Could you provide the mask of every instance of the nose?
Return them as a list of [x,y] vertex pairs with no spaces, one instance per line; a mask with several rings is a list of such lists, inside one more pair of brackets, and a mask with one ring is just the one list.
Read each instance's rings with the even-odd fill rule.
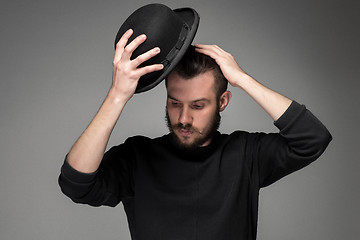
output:
[[179,122],[185,126],[188,125],[192,125],[193,118],[191,112],[191,108],[190,110],[187,106],[183,106],[180,112],[179,121]]

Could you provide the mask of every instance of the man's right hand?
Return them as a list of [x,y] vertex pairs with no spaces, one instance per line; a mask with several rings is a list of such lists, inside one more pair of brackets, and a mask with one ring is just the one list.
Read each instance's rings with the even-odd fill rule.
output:
[[95,172],[102,160],[106,146],[112,131],[126,103],[133,95],[136,89],[140,77],[150,72],[163,69],[163,64],[156,64],[139,68],[137,67],[142,63],[159,53],[161,49],[155,48],[150,50],[140,55],[136,58],[132,60],[130,58],[134,50],[142,43],[146,40],[146,36],[142,35],[138,36],[126,46],[129,39],[133,32],[132,30],[128,30],[119,41],[116,46],[115,55],[113,63],[113,83],[108,95],[92,121],[80,137],[75,143],[68,154],[67,159],[69,164],[78,171],[88,173]]
[[140,55],[136,58],[132,60],[130,59],[133,52],[136,48],[146,40],[146,35],[143,34],[138,36],[131,42],[126,46],[129,39],[133,33],[132,29],[127,30],[116,45],[115,55],[113,62],[113,81],[112,85],[111,92],[115,94],[116,98],[127,101],[132,97],[136,89],[138,82],[139,78],[144,75],[151,72],[156,71],[163,69],[163,64],[156,64],[138,68],[139,65],[158,54],[160,52],[160,48],[156,47]]

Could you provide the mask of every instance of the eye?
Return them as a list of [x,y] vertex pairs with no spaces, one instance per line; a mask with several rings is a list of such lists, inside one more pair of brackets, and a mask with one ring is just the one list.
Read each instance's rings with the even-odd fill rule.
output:
[[171,105],[174,107],[180,107],[181,105],[182,104],[176,101],[171,101]]
[[196,110],[200,110],[204,108],[204,105],[202,104],[194,104],[193,103],[192,108]]

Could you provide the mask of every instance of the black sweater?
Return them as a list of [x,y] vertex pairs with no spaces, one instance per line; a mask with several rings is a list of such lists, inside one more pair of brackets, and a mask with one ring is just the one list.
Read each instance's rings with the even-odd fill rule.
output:
[[210,145],[190,152],[177,148],[170,135],[152,139],[138,136],[127,139],[125,143],[110,149],[105,155],[100,167],[95,173],[87,174],[78,172],[65,161],[62,167],[59,181],[62,191],[76,203],[84,203],[94,206],[106,205],[115,207],[121,200],[126,211],[132,240],[247,240],[256,239],[259,189],[273,183],[288,174],[306,166],[321,155],[333,137],[315,116],[303,106],[294,101],[287,110],[275,124],[281,131],[277,133],[252,133],[237,131],[229,135],[218,133]]

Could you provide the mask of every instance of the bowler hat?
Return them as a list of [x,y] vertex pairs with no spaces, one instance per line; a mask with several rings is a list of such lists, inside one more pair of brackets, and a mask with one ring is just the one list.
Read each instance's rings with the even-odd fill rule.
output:
[[141,77],[139,80],[135,93],[143,92],[151,89],[160,83],[174,68],[183,56],[194,38],[199,24],[199,15],[193,8],[181,8],[173,10],[162,4],[149,4],[138,9],[127,18],[120,28],[115,39],[115,46],[125,32],[129,29],[133,29],[133,33],[128,42],[129,43],[140,34],[146,34],[147,40],[138,47],[133,53],[131,59],[133,59],[151,49],[159,46],[161,50],[159,54],[144,62],[139,67],[160,63],[165,66],[162,70],[149,73]]

